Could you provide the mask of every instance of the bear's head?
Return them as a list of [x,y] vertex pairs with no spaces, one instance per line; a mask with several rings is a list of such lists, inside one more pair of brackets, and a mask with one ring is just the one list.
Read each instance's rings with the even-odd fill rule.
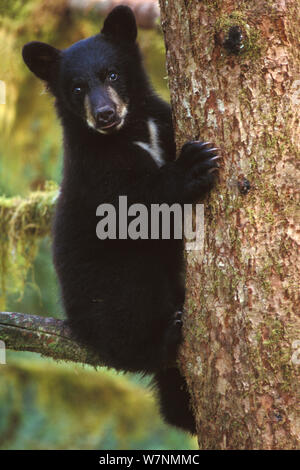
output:
[[48,88],[56,98],[56,102],[59,113],[63,116],[66,112],[81,120],[92,129],[103,134],[107,134],[120,129],[124,125],[132,107],[132,102],[140,99],[136,91],[143,83],[147,84],[147,79],[143,67],[139,49],[136,43],[137,29],[135,18],[131,8],[124,6],[118,6],[107,16],[100,34],[77,42],[65,50],[59,50],[47,44],[35,41],[27,44],[23,47],[23,59],[30,70],[39,78],[46,82]]

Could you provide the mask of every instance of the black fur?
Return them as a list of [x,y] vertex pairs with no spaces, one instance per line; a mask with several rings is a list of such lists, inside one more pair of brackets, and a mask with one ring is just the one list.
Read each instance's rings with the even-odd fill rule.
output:
[[[217,167],[215,150],[200,142],[187,143],[176,162],[170,107],[153,92],[143,67],[136,40],[136,24],[131,9],[118,6],[106,19],[102,33],[77,43],[62,52],[42,43],[33,42],[24,46],[23,57],[30,70],[45,81],[56,99],[56,107],[61,120],[64,137],[64,163],[63,178],[53,226],[53,246],[54,262],[60,283],[64,307],[74,335],[81,342],[100,355],[105,365],[121,370],[154,374],[153,381],[157,387],[163,416],[172,424],[195,433],[195,423],[189,404],[189,397],[184,380],[175,366],[178,346],[181,340],[181,311],[184,303],[183,260],[183,240],[99,240],[96,236],[96,207],[103,202],[117,205],[118,195],[127,195],[129,203],[179,203],[192,202],[207,193],[213,184]],[[104,107],[112,107],[116,121],[119,117],[107,92],[108,85],[114,88],[128,109],[123,125],[119,130],[114,126],[103,134],[87,124],[83,97],[89,96],[93,116]],[[136,141],[150,142],[147,124],[149,117],[158,125],[160,143],[166,164],[159,168],[147,151],[136,145]]]

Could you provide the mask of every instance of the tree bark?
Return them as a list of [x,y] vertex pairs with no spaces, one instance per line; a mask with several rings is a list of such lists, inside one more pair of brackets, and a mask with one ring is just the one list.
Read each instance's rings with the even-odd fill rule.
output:
[[296,224],[296,209],[298,202],[299,168],[296,161],[299,156],[300,52],[297,41],[300,8],[298,0],[209,1],[161,0],[161,14],[166,44],[170,91],[178,148],[187,140],[213,141],[221,148],[223,159],[219,184],[206,201],[205,212],[205,242],[203,251],[188,253],[185,343],[181,351],[182,368],[187,378],[197,422],[199,449],[293,449],[299,446],[300,423],[296,407],[299,378],[299,265],[299,229]]

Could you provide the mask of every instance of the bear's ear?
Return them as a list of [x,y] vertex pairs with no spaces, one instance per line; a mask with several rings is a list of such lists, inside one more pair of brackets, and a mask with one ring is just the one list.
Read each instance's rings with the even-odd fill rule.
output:
[[124,5],[121,5],[116,7],[112,10],[104,21],[104,25],[101,31],[102,34],[113,40],[121,41],[125,41],[134,43],[136,39],[137,35],[137,29],[135,17],[133,11],[128,7]]
[[39,78],[46,81],[49,81],[53,75],[59,62],[61,53],[59,50],[47,44],[40,42],[34,41],[28,43],[24,46],[22,51],[23,59],[26,64],[31,71]]

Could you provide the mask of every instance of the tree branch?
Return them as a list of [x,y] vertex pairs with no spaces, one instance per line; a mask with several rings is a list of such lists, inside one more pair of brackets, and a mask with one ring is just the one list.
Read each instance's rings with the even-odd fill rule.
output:
[[56,360],[60,360],[76,362],[97,366],[101,365],[100,359],[83,348],[72,338],[70,330],[64,321],[50,317],[42,317],[33,315],[10,312],[0,312],[0,340],[4,341],[6,349],[10,349],[20,351],[29,351],[39,353],[44,356],[51,357]]

